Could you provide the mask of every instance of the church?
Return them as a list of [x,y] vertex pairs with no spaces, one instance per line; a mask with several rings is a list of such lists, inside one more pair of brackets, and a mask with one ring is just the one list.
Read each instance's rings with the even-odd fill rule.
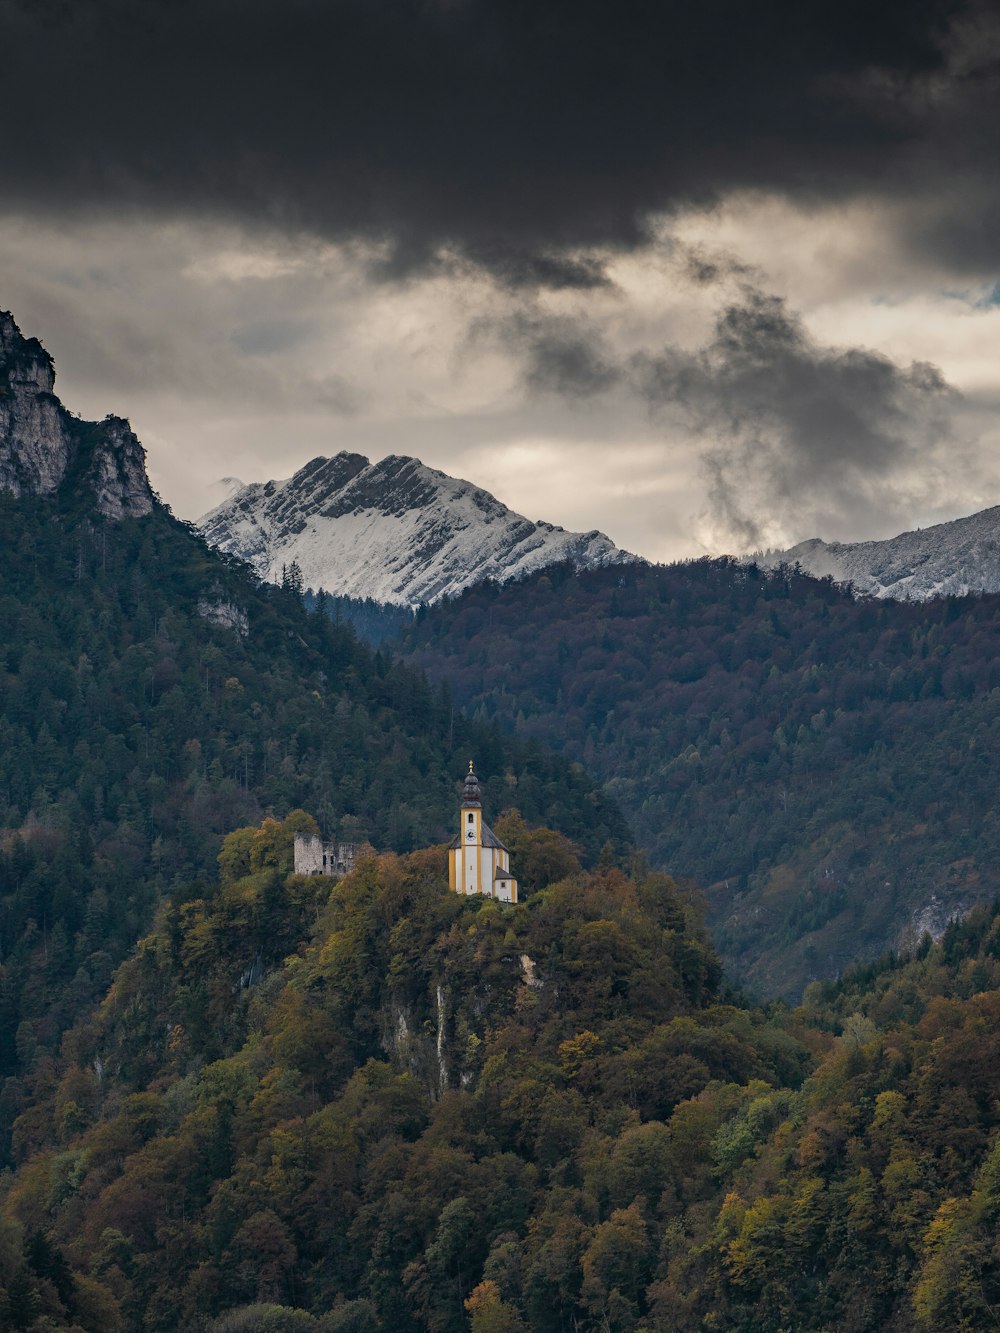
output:
[[471,762],[465,779],[460,814],[460,830],[449,846],[449,884],[452,891],[462,894],[481,894],[509,903],[518,902],[518,884],[510,869],[508,850],[483,820],[480,787]]

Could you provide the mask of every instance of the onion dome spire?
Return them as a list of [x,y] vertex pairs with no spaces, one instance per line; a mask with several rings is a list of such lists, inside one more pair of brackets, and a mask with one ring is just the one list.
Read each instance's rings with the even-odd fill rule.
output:
[[474,771],[472,759],[469,763],[469,769],[464,782],[462,803],[463,807],[470,806],[477,807],[481,805],[481,791],[478,779]]

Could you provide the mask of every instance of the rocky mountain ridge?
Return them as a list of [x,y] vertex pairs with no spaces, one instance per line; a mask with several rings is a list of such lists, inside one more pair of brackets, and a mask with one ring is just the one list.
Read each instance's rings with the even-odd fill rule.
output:
[[816,577],[832,576],[836,582],[851,582],[859,591],[883,598],[918,601],[937,596],[1000,591],[1000,505],[964,517],[886,539],[852,543],[828,542],[815,537],[782,551],[767,551],[759,562],[772,567],[780,564],[799,565],[803,571]]
[[25,338],[9,312],[0,311],[0,489],[21,495],[52,495],[69,486],[91,490],[99,512],[113,520],[150,514],[154,500],[145,471],[145,452],[126,420],[110,415],[100,422],[83,422],[67,411],[54,392],[55,370],[52,358],[36,338]]
[[373,463],[360,454],[342,452],[330,458],[315,458],[287,480],[248,484],[199,520],[199,527],[209,543],[248,561],[263,579],[279,581],[282,568],[297,562],[306,586],[345,596],[413,606],[450,596],[485,578],[503,582],[566,560],[581,569],[637,560],[600,532],[575,533],[545,522],[534,522],[514,512],[482,488],[429,467],[414,458],[392,455]]

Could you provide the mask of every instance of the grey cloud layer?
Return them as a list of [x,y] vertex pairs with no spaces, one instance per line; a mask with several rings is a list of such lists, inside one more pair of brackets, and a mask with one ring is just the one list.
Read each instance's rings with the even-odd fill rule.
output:
[[[378,259],[386,273],[399,273],[446,251],[482,263],[511,285],[587,287],[601,282],[601,264],[587,249],[636,244],[647,214],[753,186],[818,196],[890,189],[921,199],[913,221],[923,241],[965,258],[998,256],[997,230],[986,222],[999,197],[983,169],[995,159],[997,77],[989,6],[962,0],[843,0],[839,3],[652,0],[251,0],[0,0],[6,106],[19,108],[16,127],[0,141],[0,175],[7,207],[113,211],[129,208],[235,217],[384,242]],[[974,206],[943,215],[931,205],[946,179]]]
[[[592,291],[525,293],[460,274],[434,274],[396,284],[371,284],[347,249],[293,243],[264,247],[231,229],[166,226],[27,227],[0,221],[2,299],[56,356],[64,402],[88,416],[126,412],[149,448],[157,486],[187,516],[204,510],[203,488],[223,473],[254,479],[287,475],[313,455],[345,448],[368,454],[406,453],[490,487],[515,508],[577,528],[602,527],[623,545],[659,558],[823,535],[849,539],[879,536],[985,505],[996,497],[981,468],[997,441],[963,454],[971,429],[988,434],[996,403],[960,400],[914,351],[898,350],[894,360],[852,344],[867,340],[870,307],[858,308],[848,330],[814,336],[792,309],[767,293],[767,277],[711,247],[669,240],[614,264],[615,285]],[[983,310],[948,327],[977,326],[979,346],[990,346],[999,316]],[[925,307],[906,321],[927,324]]]
[[925,486],[941,449],[952,440],[951,414],[956,397],[936,368],[921,362],[902,368],[883,355],[863,348],[836,349],[819,346],[778,298],[750,289],[739,304],[729,306],[720,314],[711,344],[695,357],[668,351],[640,365],[640,382],[651,403],[685,409],[698,431],[712,441],[705,453],[710,498],[719,526],[743,548],[764,544],[774,520],[790,525],[809,506],[828,516],[876,517],[892,507],[885,489],[906,489],[915,477]]
[[512,316],[501,336],[522,350],[525,382],[533,390],[586,399],[616,391],[638,396],[657,418],[679,423],[704,441],[702,457],[709,483],[710,516],[716,537],[741,549],[761,545],[777,530],[798,529],[809,512],[824,523],[882,521],[920,490],[927,491],[940,467],[956,466],[960,450],[951,421],[960,398],[934,366],[922,362],[903,367],[877,352],[858,347],[830,348],[816,342],[783,300],[741,280],[737,297],[722,306],[708,344],[694,351],[670,345],[617,358],[601,333],[577,320],[547,317],[536,309]]

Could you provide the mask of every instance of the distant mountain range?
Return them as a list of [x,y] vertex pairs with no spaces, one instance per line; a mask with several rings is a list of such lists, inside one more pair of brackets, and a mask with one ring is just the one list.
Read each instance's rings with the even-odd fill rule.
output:
[[826,542],[815,537],[782,551],[768,551],[760,562],[771,567],[781,563],[799,566],[814,577],[832,576],[836,582],[851,582],[860,591],[884,598],[920,601],[936,596],[1000,591],[1000,505],[968,516],[886,539],[854,543]]
[[244,485],[198,521],[208,542],[249,562],[263,579],[280,582],[282,568],[297,562],[306,586],[347,597],[414,606],[452,595],[484,579],[506,581],[567,560],[581,570],[637,560],[599,531],[577,533],[515,513],[482,488],[428,467],[415,458],[391,455],[373,464],[360,454],[341,452],[331,458],[315,458],[287,480]]
[[[304,585],[344,597],[412,607],[455,595],[485,578],[504,583],[566,560],[581,570],[640,560],[599,531],[577,533],[515,513],[484,489],[428,467],[415,458],[393,455],[374,463],[359,454],[342,452],[333,457],[314,459],[287,480],[244,485],[230,476],[217,486],[224,499],[198,522],[209,543],[248,561],[262,578],[278,583],[283,569],[295,562],[302,572]],[[936,596],[1000,591],[1000,505],[966,517],[881,540],[850,543],[810,539],[784,550],[769,550],[757,559],[763,566],[798,565],[808,574],[854,585],[860,591],[877,597],[920,601]]]

